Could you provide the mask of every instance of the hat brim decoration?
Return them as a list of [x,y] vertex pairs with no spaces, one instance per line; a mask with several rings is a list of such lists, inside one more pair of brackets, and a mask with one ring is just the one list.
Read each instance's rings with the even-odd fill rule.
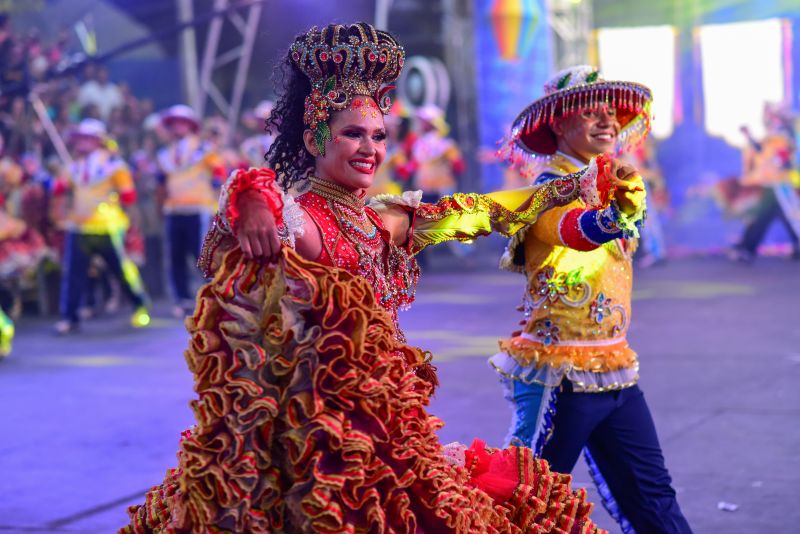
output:
[[191,124],[194,131],[198,131],[201,127],[201,123],[194,110],[187,106],[182,104],[178,104],[171,107],[164,111],[161,115],[161,122],[163,126],[168,127],[170,124],[181,121]]
[[168,127],[172,124],[179,122],[183,122],[191,124],[194,131],[198,131],[200,127],[200,123],[196,120],[192,118],[184,116],[173,115],[163,116],[162,121],[161,121],[163,125]]
[[636,146],[647,137],[651,126],[652,91],[640,83],[621,81],[607,81],[600,79],[597,71],[593,70],[583,77],[582,82],[563,88],[572,73],[567,71],[555,84],[553,91],[538,99],[522,111],[514,121],[510,134],[504,141],[498,153],[506,161],[518,169],[525,177],[537,174],[557,152],[557,138],[551,127],[555,118],[598,109],[602,106],[607,106],[616,110],[620,128],[615,149],[617,154]]

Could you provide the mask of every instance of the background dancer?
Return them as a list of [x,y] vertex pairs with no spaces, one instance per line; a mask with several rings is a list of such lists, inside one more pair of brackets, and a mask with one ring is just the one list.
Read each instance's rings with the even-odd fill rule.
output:
[[761,198],[753,217],[745,228],[739,242],[732,250],[730,255],[733,260],[746,262],[751,261],[756,257],[757,249],[775,219],[779,219],[787,231],[791,244],[790,258],[800,261],[800,204],[796,190],[798,179],[795,139],[791,116],[787,111],[776,106],[767,104],[764,108],[764,122],[767,133],[763,140],[757,141],[745,126],[742,130],[749,142],[743,153],[743,170],[742,185],[759,187],[761,191]]
[[147,326],[150,321],[146,296],[138,269],[125,252],[124,237],[129,225],[129,216],[123,209],[131,210],[137,199],[130,171],[126,163],[103,146],[107,136],[105,125],[97,119],[85,119],[71,133],[70,138],[76,160],[69,166],[68,177],[56,185],[57,192],[70,192],[72,197],[69,212],[65,222],[67,233],[64,248],[61,289],[61,320],[56,323],[55,332],[60,335],[70,334],[77,330],[79,323],[78,307],[86,285],[90,261],[93,255],[101,256],[109,270],[120,282],[124,293],[135,309],[130,323],[135,327]]
[[175,304],[172,313],[180,317],[190,312],[194,301],[190,286],[189,260],[196,261],[199,256],[202,238],[208,228],[208,224],[215,205],[216,188],[224,177],[225,169],[222,160],[209,143],[203,141],[199,136],[200,122],[194,110],[184,105],[177,105],[168,109],[162,116],[162,123],[172,136],[172,142],[158,152],[158,162],[163,176],[164,190],[165,235],[169,262],[169,280]]

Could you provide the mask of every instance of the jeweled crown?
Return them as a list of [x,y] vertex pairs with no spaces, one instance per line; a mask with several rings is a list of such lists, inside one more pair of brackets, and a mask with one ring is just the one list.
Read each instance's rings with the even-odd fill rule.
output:
[[332,24],[320,29],[315,27],[308,31],[303,38],[296,40],[290,47],[290,59],[311,81],[312,93],[307,97],[304,122],[318,134],[317,144],[324,149],[323,140],[330,137],[324,126],[329,117],[329,109],[336,111],[347,108],[355,95],[368,96],[374,99],[382,112],[388,115],[392,102],[386,93],[391,87],[385,86],[398,78],[403,67],[405,56],[404,49],[391,34],[377,29],[366,23],[356,23],[349,25]]
[[366,23],[358,23],[350,25],[329,25],[320,30],[314,27],[305,36],[303,40],[298,40],[291,46],[290,53],[293,62],[311,81],[312,87],[320,89],[332,76],[334,84],[332,91],[337,94],[325,94],[334,109],[344,109],[354,94],[382,98],[378,103],[382,110],[388,113],[389,100],[380,92],[384,85],[392,82],[398,78],[404,64],[405,54],[403,47],[389,33],[379,30]]

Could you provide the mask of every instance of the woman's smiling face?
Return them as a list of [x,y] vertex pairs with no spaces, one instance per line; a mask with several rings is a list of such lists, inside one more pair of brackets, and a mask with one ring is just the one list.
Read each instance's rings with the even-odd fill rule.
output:
[[307,129],[304,135],[306,146],[316,157],[316,173],[318,177],[332,181],[354,192],[366,189],[371,186],[377,169],[383,162],[386,152],[386,133],[383,114],[373,99],[362,96],[355,96],[347,109],[332,113],[328,124],[330,128],[332,139],[325,142],[325,156],[317,154],[313,144],[313,132]]

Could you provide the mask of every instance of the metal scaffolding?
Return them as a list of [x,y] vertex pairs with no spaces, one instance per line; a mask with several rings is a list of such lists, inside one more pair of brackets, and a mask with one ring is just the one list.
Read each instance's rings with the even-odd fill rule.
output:
[[[228,121],[228,136],[234,131],[240,115],[242,99],[262,8],[264,1],[214,0],[213,11],[218,14],[211,20],[206,38],[202,61],[198,73],[197,53],[197,43],[192,26],[188,26],[183,30],[181,51],[187,100],[200,116],[204,115],[209,97]],[[237,61],[230,99],[226,98],[214,82],[213,75],[215,71],[232,63]],[[227,51],[219,52],[219,43],[223,27],[226,21],[241,35],[241,43]],[[193,19],[192,0],[176,0],[180,23],[189,23]]]
[[558,70],[577,65],[586,64],[589,60],[589,46],[593,28],[591,0],[547,0],[548,14],[547,18],[552,38],[552,65]]

